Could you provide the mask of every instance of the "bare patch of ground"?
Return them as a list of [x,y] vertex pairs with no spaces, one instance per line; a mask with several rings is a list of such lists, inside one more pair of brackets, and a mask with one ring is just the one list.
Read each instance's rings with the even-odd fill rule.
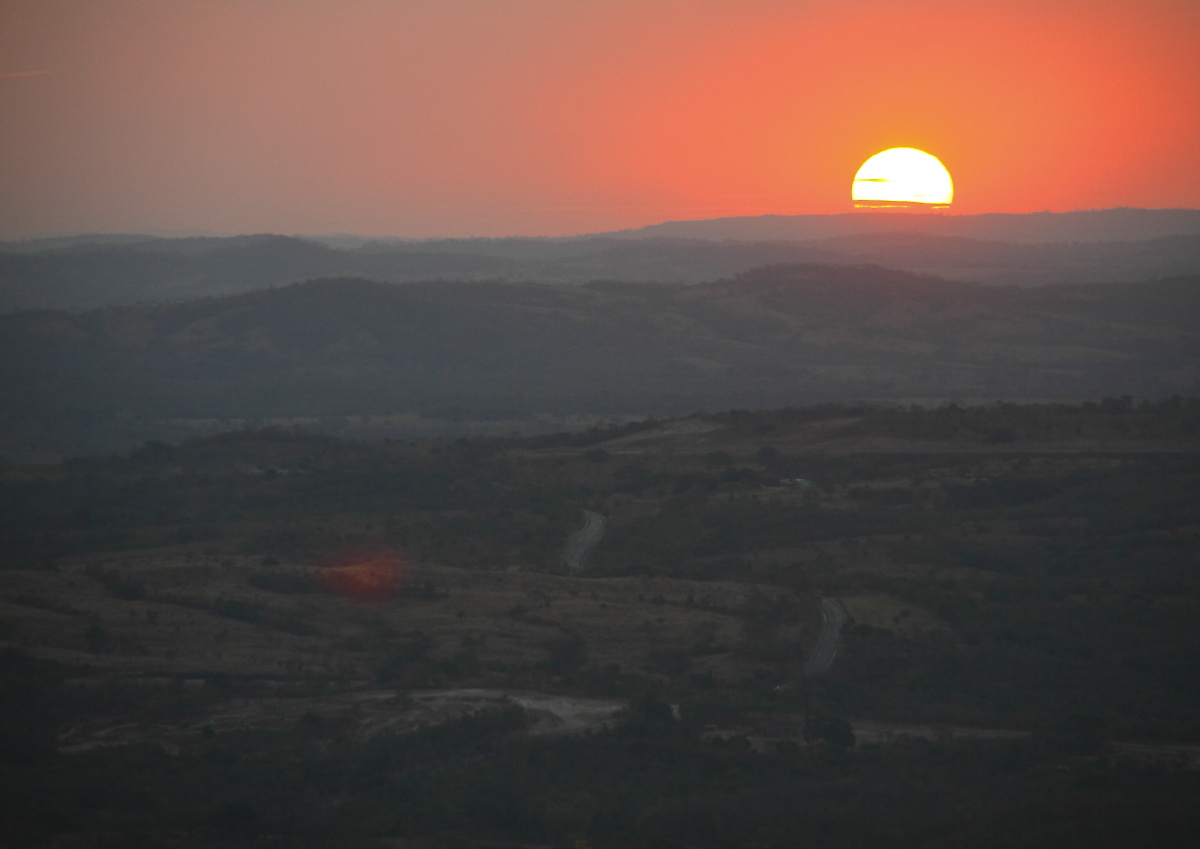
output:
[[841,598],[842,605],[855,622],[874,628],[889,630],[901,636],[913,636],[937,630],[949,630],[947,625],[926,609],[885,595],[862,595]]
[[616,714],[627,706],[624,700],[584,698],[556,694],[475,688],[407,692],[395,690],[368,690],[316,696],[242,698],[218,702],[173,723],[144,724],[121,718],[100,719],[72,728],[59,738],[59,751],[67,755],[106,747],[144,743],[156,744],[169,754],[176,754],[196,739],[237,731],[256,730],[287,730],[304,727],[346,734],[357,740],[368,740],[385,733],[405,733],[493,709],[520,706],[530,722],[526,733],[536,736],[577,734],[610,726]]

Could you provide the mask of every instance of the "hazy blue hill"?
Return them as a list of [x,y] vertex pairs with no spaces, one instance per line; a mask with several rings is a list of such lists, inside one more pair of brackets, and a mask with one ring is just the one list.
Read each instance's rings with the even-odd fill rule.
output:
[[837,262],[845,257],[820,245],[792,244],[717,243],[694,239],[624,240],[601,238],[566,240],[509,239],[371,243],[355,248],[333,248],[315,241],[273,236],[227,239],[176,239],[105,245],[84,243],[41,252],[0,252],[0,311],[47,308],[86,308],[143,302],[187,299],[264,289],[305,279],[348,273],[387,282],[410,282],[438,278],[456,280],[520,279],[575,284],[601,279],[649,282],[699,282],[739,273],[761,264],[803,261]]
[[158,237],[142,234],[80,234],[69,236],[63,236],[0,241],[0,253],[36,253],[90,248],[109,245],[126,245],[150,243],[158,241]]
[[191,299],[259,290],[316,277],[348,273],[398,280],[441,275],[495,276],[511,268],[506,260],[443,252],[379,253],[337,250],[314,241],[289,237],[265,235],[228,238],[161,239],[123,244],[74,244],[55,250],[30,253],[0,251],[0,311],[48,308],[89,308],[132,303]]
[[1143,241],[1058,242],[1034,244],[983,240],[958,236],[933,235],[911,232],[879,232],[841,236],[815,243],[843,262],[868,262],[901,269],[993,284],[1031,286],[1052,285],[1063,283],[1126,282],[1190,274],[1200,270],[1200,235],[1161,236]]
[[33,450],[76,451],[131,439],[179,435],[173,420],[388,416],[456,409],[459,420],[499,409],[516,422],[540,415],[643,415],[865,399],[888,401],[1014,398],[1084,399],[1120,395],[1155,397],[1200,392],[1200,345],[1193,319],[1200,311],[1200,277],[1146,283],[1020,289],[982,286],[874,267],[780,265],[703,286],[654,286],[614,282],[572,287],[528,283],[450,282],[396,285],[351,278],[326,279],[222,298],[71,313],[51,311],[0,316],[0,394],[7,400],[1,430],[7,455]]
[[83,309],[127,304],[183,300],[266,289],[301,280],[338,275],[360,276],[387,282],[517,280],[576,285],[599,280],[668,283],[702,283],[733,276],[761,266],[784,263],[877,264],[913,272],[993,284],[1025,286],[1143,280],[1200,273],[1200,214],[1193,211],[1110,210],[1092,213],[1036,214],[1020,216],[937,216],[873,214],[749,218],[670,223],[627,233],[559,239],[465,239],[356,241],[345,236],[327,241],[267,235],[214,238],[83,237],[0,245],[0,312],[46,308]]
[[82,244],[55,251],[32,253],[0,253],[0,307],[8,310],[38,308],[84,308],[142,301],[170,300],[231,293],[272,286],[309,275],[337,272],[339,264],[338,253],[318,244],[288,238],[267,236],[230,239],[159,240],[129,244],[94,245]]
[[1170,235],[1200,235],[1200,210],[1182,209],[1159,210],[1119,208],[1056,213],[1044,212],[1015,214],[1001,213],[966,215],[862,211],[832,215],[770,215],[667,222],[616,234],[625,237],[727,239],[743,241],[785,240],[812,240],[875,232],[899,232],[962,237],[982,240],[1030,243],[1114,241],[1138,241]]

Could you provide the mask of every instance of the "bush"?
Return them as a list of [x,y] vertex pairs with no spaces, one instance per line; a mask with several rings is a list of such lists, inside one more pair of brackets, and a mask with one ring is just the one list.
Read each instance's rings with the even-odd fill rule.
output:
[[849,721],[841,717],[816,715],[807,718],[804,729],[804,738],[808,743],[824,742],[836,748],[843,749],[853,748],[856,744],[856,739]]
[[321,585],[312,574],[307,572],[255,572],[248,577],[248,583],[255,588],[270,592],[281,594],[300,594],[321,592]]
[[214,612],[223,617],[245,622],[258,623],[261,618],[261,611],[259,607],[245,602],[229,599],[219,598],[213,603]]

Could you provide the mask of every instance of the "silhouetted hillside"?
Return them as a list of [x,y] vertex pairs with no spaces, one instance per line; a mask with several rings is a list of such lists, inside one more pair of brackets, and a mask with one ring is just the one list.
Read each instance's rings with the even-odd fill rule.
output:
[[176,301],[266,289],[301,280],[340,275],[362,276],[385,282],[515,280],[569,284],[597,281],[700,283],[730,277],[764,265],[799,262],[848,265],[877,264],[908,271],[991,284],[1033,286],[1065,283],[1128,282],[1200,273],[1200,225],[1192,211],[1109,210],[1104,212],[1015,216],[925,216],[896,214],[778,217],[669,223],[640,231],[565,239],[454,239],[415,241],[330,238],[327,242],[267,235],[215,238],[82,237],[0,245],[0,312],[46,308],[83,309],[126,304]]
[[614,283],[580,286],[457,282],[393,285],[351,278],[321,280],[225,298],[82,313],[42,312],[0,316],[0,390],[7,401],[3,429],[7,452],[97,450],[131,439],[176,435],[189,421],[423,414],[427,417],[532,422],[536,416],[621,416],[851,400],[1042,398],[1083,399],[1122,394],[1156,397],[1197,392],[1200,351],[1193,318],[1200,310],[1200,278],[1182,278],[1151,283],[1026,289],[987,287],[881,269],[803,265],[767,267],[723,282],[694,286],[650,286]]
[[66,249],[33,253],[0,251],[0,310],[47,308],[87,308],[131,303],[182,300],[260,290],[300,280],[345,273],[365,274],[385,279],[450,275],[499,275],[512,264],[500,258],[484,258],[469,253],[417,252],[401,255],[337,250],[313,241],[279,236],[257,236],[228,239],[179,239],[146,241],[132,244],[78,245]]
[[843,262],[873,263],[920,273],[932,273],[955,279],[1005,285],[1036,286],[1075,283],[1130,282],[1197,273],[1200,268],[1200,235],[1161,236],[1143,241],[1101,242],[1064,242],[1029,244],[902,232],[855,234],[816,243]]
[[1016,214],[1000,213],[965,215],[888,212],[857,212],[834,215],[770,215],[667,222],[621,233],[624,237],[732,239],[750,241],[823,239],[864,233],[899,232],[961,237],[990,241],[1008,241],[1034,244],[1058,242],[1137,241],[1172,235],[1200,235],[1200,210],[1182,209],[1161,210],[1119,208],[1056,213],[1046,212]]

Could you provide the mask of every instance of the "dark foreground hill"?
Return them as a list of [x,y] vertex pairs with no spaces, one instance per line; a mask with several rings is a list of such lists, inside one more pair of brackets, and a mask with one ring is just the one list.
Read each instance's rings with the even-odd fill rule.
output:
[[1163,397],[1197,392],[1200,350],[1193,317],[1200,312],[1200,277],[1143,283],[1025,289],[988,287],[882,269],[804,265],[766,268],[723,282],[692,286],[594,284],[578,287],[507,283],[424,283],[399,286],[348,278],[316,281],[233,297],[82,313],[40,312],[0,317],[0,393],[5,399],[3,433],[8,457],[99,450],[149,438],[178,436],[227,420],[267,420],[402,432],[420,420],[491,421],[503,431],[559,426],[571,416],[615,417],[862,399],[892,402],[1025,398]]
[[[283,429],[247,430],[139,449],[129,456],[0,469],[0,839],[4,846],[89,847],[442,849],[802,847],[806,849],[1059,849],[1064,846],[1191,848],[1200,824],[1200,716],[1195,712],[1200,604],[1200,398],[1163,401],[874,410],[850,407],[738,411],[520,439],[345,441]],[[605,516],[605,532],[580,571],[566,569],[562,548],[586,510]],[[846,614],[832,667],[816,676],[806,670],[829,606]],[[379,577],[369,601],[345,583],[351,575]]]

